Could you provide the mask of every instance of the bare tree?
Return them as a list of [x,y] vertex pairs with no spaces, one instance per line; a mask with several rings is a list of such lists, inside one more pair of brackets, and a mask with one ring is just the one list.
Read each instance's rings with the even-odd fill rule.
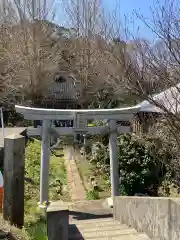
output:
[[0,21],[0,45],[1,49],[0,56],[0,72],[2,80],[2,84],[6,83],[6,88],[1,88],[9,102],[10,98],[14,102],[28,101],[30,104],[38,99],[37,98],[42,96],[52,82],[55,74],[60,73],[64,66],[64,61],[62,54],[63,49],[66,48],[67,40],[63,35],[63,29],[52,23],[53,17],[53,12],[50,6],[54,3],[49,4],[47,0],[38,0],[34,1],[30,0],[26,1],[15,0],[11,1],[3,1],[0,7],[1,16]]
[[70,1],[69,4],[65,0],[64,6],[70,21],[67,29],[56,25],[52,23],[53,15],[53,10],[49,7],[53,4],[45,0],[41,0],[31,1],[33,0],[22,1],[18,0],[8,1],[3,0],[0,6],[0,26],[1,30],[0,39],[0,45],[2,50],[0,54],[0,60],[2,83],[1,90],[9,103],[12,99],[12,103],[22,101],[31,104],[35,102],[37,98],[41,98],[51,84],[56,73],[60,74],[62,72],[72,76],[80,83],[81,87],[79,103],[84,107],[91,103],[95,96],[104,95],[104,89],[110,88],[106,79],[106,73],[103,72],[105,68],[101,66],[105,63],[104,56],[107,47],[106,34],[106,26],[101,9],[99,1],[84,0]]
[[[9,93],[14,97],[18,92],[20,97],[18,101],[22,101],[22,96],[31,102],[44,93],[52,82],[55,74],[62,71],[75,77],[81,84],[80,104],[84,106],[90,103],[99,96],[100,99],[107,99],[106,96],[110,99],[123,99],[127,96],[155,101],[151,94],[170,87],[178,83],[178,61],[177,51],[179,42],[170,31],[171,27],[166,27],[166,31],[161,29],[162,37],[166,46],[166,55],[162,52],[160,48],[156,49],[151,47],[146,41],[140,41],[128,42],[126,38],[121,24],[115,13],[107,16],[103,10],[100,1],[84,0],[79,0],[63,1],[67,19],[68,33],[62,33],[63,29],[53,24],[49,20],[53,18],[53,11],[46,0],[26,1],[15,0],[11,1],[7,1],[3,0],[0,6],[0,25],[1,29],[0,38],[0,45],[2,50],[0,54],[1,78],[2,91],[4,95],[9,97]],[[166,20],[171,19],[165,13]],[[157,101],[153,103],[159,106]],[[164,19],[160,22],[163,23]]]
[[[71,7],[73,7],[73,11],[68,10],[75,24],[74,28],[77,32],[85,41],[81,42],[78,48],[82,49],[82,60],[83,72],[80,68],[80,73],[86,72],[85,82],[88,87],[93,85],[93,90],[97,88],[97,93],[101,88],[106,86],[108,90],[113,91],[113,95],[119,95],[123,97],[128,93],[130,96],[136,96],[140,100],[148,100],[152,105],[156,106],[156,110],[161,112],[168,121],[173,130],[180,129],[179,124],[179,106],[180,101],[179,94],[180,87],[179,82],[179,31],[178,6],[177,1],[167,1],[163,6],[159,3],[156,3],[155,9],[152,13],[153,22],[148,22],[143,16],[139,16],[146,25],[161,39],[160,46],[154,46],[146,41],[134,38],[134,41],[128,41],[125,37],[128,31],[123,29],[120,22],[115,13],[111,15],[108,19],[105,17],[101,8],[99,12],[96,11],[96,21],[93,19],[94,26],[91,22],[92,17],[91,10],[87,13],[87,9],[95,9],[95,1],[78,1],[71,1]],[[166,89],[170,89],[159,96],[153,96]],[[93,82],[92,78],[96,79],[96,82]]]
[[[139,59],[139,64],[136,60],[136,67],[134,68],[138,77],[135,82],[128,73],[128,78],[131,87],[136,89],[138,95],[147,100],[153,105],[156,106],[156,110],[161,112],[164,116],[170,129],[180,146],[179,133],[180,135],[180,113],[179,115],[180,107],[180,84],[179,80],[180,58],[179,52],[180,42],[179,7],[179,1],[175,1],[167,1],[163,4],[157,1],[152,11],[152,20],[148,20],[137,12],[137,15],[144,23],[148,27],[149,27],[159,40],[154,46],[147,44],[138,44],[138,57],[136,54],[136,59]],[[154,96],[155,93],[162,92],[161,94]],[[130,61],[134,64],[132,60]]]
[[[147,21],[142,15],[137,15],[144,22],[146,26],[150,28],[159,39],[159,43],[153,46],[147,41],[139,40],[135,35],[133,41],[128,41],[127,36],[128,30],[123,28],[119,20],[114,12],[110,17],[106,18],[98,1],[77,0],[75,1],[70,1],[70,5],[66,5],[66,9],[72,20],[70,24],[75,30],[79,38],[73,47],[75,52],[79,57],[78,65],[76,65],[76,69],[79,75],[79,79],[84,83],[83,91],[92,99],[93,95],[100,93],[103,88],[112,93],[109,98],[120,96],[124,98],[128,93],[130,97],[135,96],[139,101],[148,100],[152,105],[156,107],[155,111],[159,111],[165,117],[172,132],[178,141],[180,129],[180,117],[179,113],[180,99],[179,67],[180,59],[179,55],[180,33],[178,2],[170,1],[166,1],[163,5],[157,2],[152,12],[152,21]],[[162,95],[154,96],[163,91]],[[87,99],[84,94],[82,99]]]
[[109,29],[110,25],[106,18],[102,8],[101,1],[97,0],[94,1],[90,0],[73,0],[69,1],[63,1],[65,11],[67,14],[68,23],[71,28],[73,28],[76,34],[76,41],[73,42],[73,51],[76,57],[76,63],[75,75],[77,79],[81,82],[81,96],[79,100],[83,106],[88,105],[98,99],[104,100],[108,98],[113,100],[114,96],[114,92],[112,86],[109,82],[110,76],[108,70],[109,63],[108,58],[109,58],[108,51],[109,47],[110,33]]
[[[0,42],[1,48],[0,59],[2,83],[7,86],[5,89],[1,88],[8,100],[12,98],[12,102],[30,101],[30,105],[43,95],[52,82],[55,74],[63,72],[74,77],[81,84],[79,102],[82,107],[85,107],[98,99],[102,101],[115,99],[126,91],[124,85],[125,65],[127,61],[127,55],[125,50],[127,45],[124,41],[117,41],[120,34],[120,30],[119,23],[115,28],[115,16],[107,17],[104,13],[99,0],[81,0],[63,1],[67,16],[68,32],[64,32],[63,28],[55,25],[49,20],[53,18],[53,10],[49,7],[53,4],[46,4],[50,1],[43,0],[29,1],[22,1],[18,0],[8,1],[3,0],[1,7],[0,5],[1,19],[1,26]],[[13,98],[18,95],[17,99]]]
[[[141,15],[137,14],[139,18],[143,21],[146,26],[150,28],[159,39],[158,44],[153,45],[147,41],[139,40],[136,35],[131,42],[123,39],[119,28],[111,28],[110,35],[106,50],[106,56],[107,64],[103,66],[106,68],[106,80],[112,87],[117,94],[122,95],[122,91],[128,91],[130,96],[134,95],[137,96],[140,101],[147,100],[152,111],[160,112],[162,116],[166,119],[166,125],[175,139],[178,147],[180,146],[180,98],[179,65],[180,61],[179,52],[180,37],[179,12],[179,1],[170,1],[166,1],[163,5],[157,2],[152,12],[152,22]],[[116,17],[114,21],[119,21]],[[113,42],[113,35],[115,40]],[[161,91],[162,93],[158,95]]]

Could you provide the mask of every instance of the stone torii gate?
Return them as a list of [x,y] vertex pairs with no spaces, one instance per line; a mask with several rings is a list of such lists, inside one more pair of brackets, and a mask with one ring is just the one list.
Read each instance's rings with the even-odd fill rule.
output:
[[[76,133],[80,133],[92,135],[102,134],[105,132],[109,132],[110,163],[111,183],[111,194],[112,198],[119,195],[119,170],[117,155],[117,137],[118,133],[125,133],[130,131],[129,127],[117,126],[117,121],[129,121],[133,118],[134,114],[139,111],[139,107],[122,108],[110,109],[86,109],[82,110],[60,109],[51,109],[35,108],[20,106],[16,105],[15,107],[17,112],[23,114],[25,119],[32,120],[42,120],[42,127],[38,128],[28,128],[26,133],[30,136],[35,136],[39,135],[42,137],[41,152],[41,161],[40,184],[40,206],[42,206],[44,202],[48,202],[49,180],[48,176],[49,174],[50,148],[50,135],[54,132],[59,134],[60,136],[65,135],[73,135]],[[51,126],[51,120],[74,120],[74,127],[55,127]],[[108,125],[101,127],[88,127],[88,120],[108,120]]]

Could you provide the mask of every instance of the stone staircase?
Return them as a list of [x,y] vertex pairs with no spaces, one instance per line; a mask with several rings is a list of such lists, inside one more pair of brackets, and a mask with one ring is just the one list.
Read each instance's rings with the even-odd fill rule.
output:
[[69,228],[69,240],[82,240],[86,239],[93,240],[102,240],[100,239],[107,240],[150,240],[150,238],[146,235],[142,233],[138,233],[134,228],[129,228],[127,225],[121,224],[116,220],[112,218],[98,218],[100,219],[79,220],[74,220],[70,223]]

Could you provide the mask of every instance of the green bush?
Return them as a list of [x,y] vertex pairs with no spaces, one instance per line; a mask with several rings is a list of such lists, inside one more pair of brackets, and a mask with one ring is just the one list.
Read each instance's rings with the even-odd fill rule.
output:
[[24,119],[24,117],[20,114],[15,111],[16,110],[13,111],[14,110],[7,112],[9,113],[4,114],[4,122],[5,126],[10,127],[15,127],[13,126],[20,127],[26,127],[31,126],[33,125],[33,121],[28,120]]
[[88,200],[96,200],[100,198],[99,196],[99,192],[95,190],[90,190],[92,191],[87,192],[86,196]]
[[155,130],[153,134],[163,142],[163,145],[160,152],[164,152],[169,153],[169,157],[167,153],[167,157],[164,161],[166,165],[167,172],[165,181],[170,184],[168,185],[174,186],[177,190],[178,194],[180,191],[180,145],[180,140],[179,142],[180,136],[180,132],[175,128],[174,130],[167,120],[162,120],[162,121],[155,124],[154,127]]
[[156,196],[158,194],[158,190],[165,176],[166,172],[166,168],[163,159],[167,157],[165,152],[160,152],[162,145],[161,140],[150,137],[146,137],[142,138],[134,135],[127,134],[125,135],[121,135],[118,140],[118,154],[120,174],[120,181],[123,186],[125,191],[128,195],[143,194],[147,194],[152,196]]
[[89,159],[92,164],[96,165],[95,172],[96,175],[103,173],[104,177],[104,178],[108,178],[106,177],[109,176],[109,150],[107,146],[103,145],[103,143],[99,142],[97,142],[92,145],[92,152],[90,156],[88,157],[91,159]]
[[[139,137],[132,134],[124,134],[119,136],[118,141],[118,157],[119,163],[120,183],[120,191],[122,195],[126,195],[145,194],[153,196],[157,196],[159,187],[164,179],[168,170],[167,167],[172,158],[171,154],[170,149],[164,149],[163,143],[159,138],[155,138],[151,136],[147,136]],[[109,152],[108,147],[99,142],[94,144],[92,148],[93,152],[92,156],[90,157],[90,161],[97,166],[98,171],[105,175],[110,175],[109,160]]]

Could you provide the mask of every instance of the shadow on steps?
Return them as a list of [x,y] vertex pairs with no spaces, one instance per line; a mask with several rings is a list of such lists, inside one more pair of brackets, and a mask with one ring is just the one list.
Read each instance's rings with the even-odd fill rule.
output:
[[72,221],[75,220],[80,220],[78,221],[84,220],[99,219],[108,218],[112,218],[113,216],[113,214],[111,213],[107,213],[105,214],[99,210],[96,214],[84,212],[70,211],[69,212],[70,217]]

